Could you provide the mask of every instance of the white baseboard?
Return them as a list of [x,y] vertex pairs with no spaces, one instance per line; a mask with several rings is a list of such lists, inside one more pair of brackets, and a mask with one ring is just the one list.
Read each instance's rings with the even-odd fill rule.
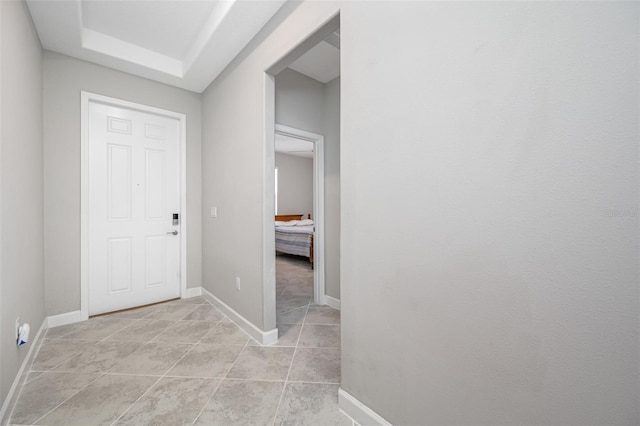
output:
[[339,408],[355,421],[357,423],[364,426],[372,425],[391,426],[389,422],[347,392],[340,388],[338,393],[339,403]]
[[270,345],[276,343],[278,340],[278,329],[276,328],[266,332],[260,332],[262,336],[262,342],[260,342],[264,345]]
[[[56,327],[60,326],[79,322],[83,321],[82,315],[80,310],[61,314],[50,316],[46,318],[48,328]],[[184,298],[190,298],[200,296],[202,295],[202,290],[201,286],[196,288],[190,288],[186,289],[186,294]]]
[[44,336],[43,331],[48,328],[48,318],[45,318],[42,323],[35,336],[29,344],[30,346],[26,355],[21,365],[9,391],[5,400],[4,401],[0,410],[0,424],[5,425],[10,419],[5,419],[5,415],[10,413],[9,409],[13,407],[18,396],[16,392],[17,388],[21,384],[25,368],[32,362],[32,358],[34,355],[34,349],[40,345],[41,336]]
[[195,288],[188,288],[186,289],[186,293],[183,298],[190,298],[197,297],[202,295],[202,287],[197,287]]
[[227,316],[235,323],[253,338],[263,345],[269,345],[277,342],[278,338],[278,328],[265,332],[261,330],[248,320],[204,288],[201,287],[202,295]]
[[325,304],[335,309],[340,310],[341,308],[341,302],[340,300],[327,295],[325,295]]
[[79,322],[83,320],[80,309],[79,311],[74,311],[56,315],[50,316],[46,318],[48,328],[56,327],[60,326]]

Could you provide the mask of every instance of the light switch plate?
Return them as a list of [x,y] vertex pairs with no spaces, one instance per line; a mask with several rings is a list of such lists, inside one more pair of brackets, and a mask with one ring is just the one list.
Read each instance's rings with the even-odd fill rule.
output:
[[211,207],[210,212],[210,217],[213,218],[217,218],[217,207]]

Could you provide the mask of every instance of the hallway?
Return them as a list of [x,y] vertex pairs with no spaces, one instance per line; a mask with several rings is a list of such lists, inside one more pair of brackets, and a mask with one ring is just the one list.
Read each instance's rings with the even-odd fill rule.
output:
[[337,397],[340,380],[340,312],[328,307],[311,305],[312,278],[307,265],[294,258],[278,256],[277,296],[279,343],[268,347],[259,344],[202,297],[179,300],[95,318],[85,322],[49,329],[34,360],[23,377],[22,389],[9,424],[93,425],[102,424],[162,424],[231,425],[264,424],[351,425],[352,421],[338,410]]

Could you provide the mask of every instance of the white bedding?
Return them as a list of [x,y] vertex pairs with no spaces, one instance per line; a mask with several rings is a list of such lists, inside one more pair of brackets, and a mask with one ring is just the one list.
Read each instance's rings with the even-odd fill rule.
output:
[[297,255],[311,258],[311,247],[314,230],[314,226],[305,226],[298,225],[294,226],[275,226],[275,245],[276,251],[284,253]]
[[275,221],[275,226],[279,228],[282,227],[299,227],[312,226],[314,225],[313,220],[309,219],[302,219],[302,220],[280,221]]
[[312,226],[276,226],[276,230],[281,232],[292,233],[312,234],[314,231],[314,226],[310,225]]

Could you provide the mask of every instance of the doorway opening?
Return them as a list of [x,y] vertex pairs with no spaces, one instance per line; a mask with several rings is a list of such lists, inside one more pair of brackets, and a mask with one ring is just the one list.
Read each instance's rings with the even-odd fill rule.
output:
[[[281,165],[279,183],[283,188],[279,190],[277,185],[274,192],[276,196],[276,254],[292,255],[309,260],[304,262],[294,258],[289,258],[289,263],[297,263],[304,269],[308,268],[312,269],[313,287],[313,302],[318,305],[325,305],[325,272],[324,245],[325,236],[324,219],[325,208],[324,185],[325,176],[324,169],[324,136],[284,125],[275,124],[275,136],[276,166]],[[299,214],[301,221],[289,226],[284,222],[280,227],[278,219],[296,219]],[[278,192],[280,196],[280,210],[278,210]],[[278,263],[276,263],[276,277],[278,277]],[[278,280],[276,280],[276,289],[278,292]]]
[[[325,305],[340,310],[339,271],[339,207],[340,79],[340,40],[339,15],[335,15],[264,73],[265,104],[264,153],[264,203],[263,220],[264,322],[266,330],[277,328],[282,339],[295,315],[290,315],[295,309],[302,310],[314,305]],[[277,141],[280,137],[305,143],[313,147],[308,162],[313,164],[313,184],[307,192],[309,207],[303,205],[287,208],[283,196],[283,181],[285,174],[282,165],[278,166],[278,197],[276,210],[275,166],[278,162]],[[276,253],[275,214],[302,216],[313,221],[312,249],[311,262],[302,257],[288,258]],[[283,275],[276,265],[287,267],[284,263],[285,258],[299,268],[293,277]],[[300,281],[300,277],[313,280],[311,294],[303,287],[296,288],[289,284],[294,280]],[[333,321],[339,321],[339,311],[335,311],[337,316],[331,315]],[[327,125],[326,115],[336,115]],[[331,107],[325,101],[332,92]],[[296,303],[303,304],[297,309]],[[283,298],[287,294],[292,297]]]

